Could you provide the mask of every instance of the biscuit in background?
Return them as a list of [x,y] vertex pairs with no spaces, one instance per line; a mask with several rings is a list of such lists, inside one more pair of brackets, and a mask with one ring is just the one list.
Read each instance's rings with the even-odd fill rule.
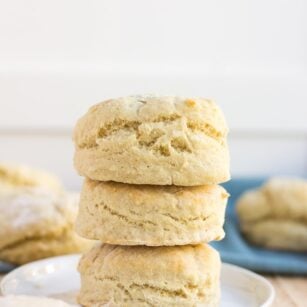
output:
[[62,185],[57,177],[47,172],[28,167],[29,166],[0,162],[0,193],[9,190],[26,187],[37,187],[39,186],[51,189],[52,190],[58,191],[62,189]]
[[0,260],[16,264],[21,264],[43,258],[65,254],[83,252],[93,245],[92,241],[87,240],[80,237],[74,232],[74,225],[78,209],[78,205],[79,195],[75,193],[55,193],[49,189],[45,189],[41,187],[35,188],[31,187],[16,190],[0,195]]
[[273,178],[258,189],[245,192],[238,201],[236,209],[238,214],[241,229],[247,240],[258,245],[274,249],[297,251],[307,251],[307,181],[302,179],[292,178]]

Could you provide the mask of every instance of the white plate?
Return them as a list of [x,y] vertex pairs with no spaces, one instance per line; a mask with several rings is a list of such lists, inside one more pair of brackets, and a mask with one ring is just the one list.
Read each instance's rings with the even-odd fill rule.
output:
[[[80,280],[79,275],[76,269],[80,255],[70,255],[51,258],[46,259],[27,264],[16,269],[7,275],[1,282],[1,290],[4,295],[18,295],[22,294],[38,296],[47,296],[55,298],[59,298],[71,303],[75,303],[76,295],[80,287]],[[271,305],[274,297],[274,290],[270,283],[262,277],[254,273],[236,266],[223,263],[222,268],[221,280],[222,294],[221,307],[260,307],[258,306],[266,307]]]

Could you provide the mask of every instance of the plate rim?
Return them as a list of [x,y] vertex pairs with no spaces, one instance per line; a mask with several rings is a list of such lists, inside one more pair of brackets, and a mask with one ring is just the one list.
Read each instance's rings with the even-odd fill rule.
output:
[[240,266],[233,264],[225,262],[222,262],[222,268],[224,267],[234,269],[241,272],[241,273],[249,276],[264,284],[269,290],[269,295],[267,299],[261,306],[262,307],[268,307],[272,305],[276,294],[275,295],[275,290],[271,282],[268,280],[263,276],[255,272]]
[[[222,262],[222,268],[229,268],[238,271],[242,274],[248,275],[250,277],[265,285],[269,289],[269,293],[268,297],[265,302],[260,307],[267,307],[271,306],[274,300],[275,296],[275,290],[273,286],[270,281],[269,281],[264,277],[252,271],[242,267],[226,262]],[[5,285],[7,281],[11,278],[13,274],[18,274],[18,271],[21,271],[28,267],[31,267],[40,264],[47,263],[53,260],[67,259],[74,258],[81,258],[82,254],[72,254],[68,255],[63,255],[51,257],[34,261],[20,266],[14,269],[3,277],[0,284],[0,290],[3,296],[10,294],[5,294]]]

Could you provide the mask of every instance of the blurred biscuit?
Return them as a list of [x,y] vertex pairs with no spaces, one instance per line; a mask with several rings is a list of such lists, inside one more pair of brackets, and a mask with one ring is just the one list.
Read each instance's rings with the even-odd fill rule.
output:
[[194,244],[222,239],[224,235],[223,226],[228,193],[219,185],[189,187],[166,186],[133,185],[110,182],[99,182],[86,179],[81,193],[80,208],[76,224],[76,230],[81,236],[91,239],[96,239],[104,243],[124,245],[144,245],[153,246]]
[[80,175],[99,181],[112,181],[135,184],[169,185],[190,186],[220,183],[229,180],[229,155],[226,137],[228,130],[223,114],[213,101],[201,98],[188,98],[165,96],[132,96],[105,101],[92,107],[78,122],[74,131],[75,151],[74,164]]
[[24,189],[0,195],[0,260],[18,264],[24,263],[42,258],[64,254],[80,252],[86,250],[92,245],[91,241],[83,239],[76,234],[74,230],[74,225],[78,209],[78,205],[79,195],[75,194],[53,193],[49,189],[37,188],[24,188]]
[[307,181],[293,178],[273,178],[258,189],[244,193],[238,201],[237,206],[237,212],[239,217],[241,230],[245,235],[247,239],[256,244],[275,249],[280,249],[298,251],[307,251]]
[[2,162],[0,165],[0,192],[13,189],[25,187],[35,187],[39,186],[52,189],[53,190],[58,190],[62,189],[61,183],[59,181],[56,176],[41,170],[34,169],[24,165],[20,165]]
[[86,307],[101,306],[123,306],[128,307],[157,306],[162,307],[179,306],[183,307],[198,306],[219,306],[220,291],[219,286],[219,278],[221,265],[219,255],[215,250],[207,245],[165,247],[123,246],[102,245],[94,248],[83,256],[79,264],[79,269],[81,276],[81,289],[78,300],[81,305]]

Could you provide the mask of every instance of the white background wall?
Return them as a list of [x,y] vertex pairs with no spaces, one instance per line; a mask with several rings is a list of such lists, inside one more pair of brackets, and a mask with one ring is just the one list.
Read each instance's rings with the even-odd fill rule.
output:
[[60,175],[67,186],[72,188],[79,186],[80,180],[72,168],[73,147],[71,140],[71,131],[75,121],[92,104],[109,97],[141,93],[160,93],[212,97],[221,105],[231,128],[230,141],[233,176],[257,176],[277,174],[307,175],[307,2],[303,0],[231,0],[210,1],[202,0],[157,0],[153,1],[135,0],[55,0],[51,1],[31,0],[0,1],[0,160],[18,161],[49,169]]

